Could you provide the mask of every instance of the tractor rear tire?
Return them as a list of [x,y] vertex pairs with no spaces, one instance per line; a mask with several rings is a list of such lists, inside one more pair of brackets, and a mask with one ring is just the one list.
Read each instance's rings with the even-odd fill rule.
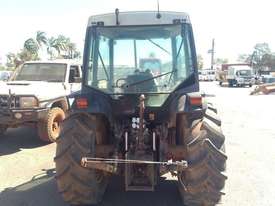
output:
[[192,130],[192,134],[186,141],[186,145],[188,166],[187,170],[178,175],[180,193],[185,205],[200,206],[214,206],[220,201],[221,197],[224,193],[221,192],[224,187],[227,178],[223,172],[225,171],[227,157],[225,154],[225,147],[224,143],[225,139],[220,127],[221,123],[215,112],[211,112],[207,111],[207,113],[200,123],[196,124]]
[[96,137],[97,133],[95,129],[96,127],[96,119],[92,116],[84,114],[80,115],[73,115],[64,120],[64,121],[61,125],[61,132],[60,137],[56,140],[57,145],[55,161],[56,167],[56,177],[58,189],[65,201],[72,205],[81,205],[96,204],[100,202],[106,189],[108,182],[108,178],[103,172],[98,170],[85,168],[81,166],[81,161],[82,157],[95,157]]
[[65,119],[65,115],[64,111],[60,108],[59,107],[55,107],[51,109],[50,110],[46,116],[46,118],[38,123],[37,125],[39,138],[43,141],[46,142],[55,142],[58,137],[60,133],[60,123]]

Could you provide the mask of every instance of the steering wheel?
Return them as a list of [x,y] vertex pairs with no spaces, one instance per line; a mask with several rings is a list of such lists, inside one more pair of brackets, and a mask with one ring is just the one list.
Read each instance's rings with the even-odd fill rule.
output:
[[[116,87],[121,88],[126,84],[126,78],[120,78],[116,80],[116,84],[115,85]],[[119,86],[119,82],[121,82],[121,81],[125,82],[120,85]]]

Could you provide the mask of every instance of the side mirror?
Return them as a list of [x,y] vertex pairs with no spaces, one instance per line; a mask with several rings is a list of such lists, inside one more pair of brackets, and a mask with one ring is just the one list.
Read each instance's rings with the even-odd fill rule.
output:
[[3,81],[8,81],[10,77],[10,76],[6,74],[5,76],[4,74]]

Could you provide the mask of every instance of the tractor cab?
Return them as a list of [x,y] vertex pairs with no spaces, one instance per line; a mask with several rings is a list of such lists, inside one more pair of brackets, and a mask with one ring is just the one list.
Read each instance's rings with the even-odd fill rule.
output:
[[[145,94],[147,100],[148,106],[161,106],[172,92],[182,89],[188,86],[193,86],[193,92],[198,91],[198,87],[196,65],[196,56],[191,25],[188,17],[185,13],[169,12],[162,12],[161,16],[157,16],[155,12],[130,12],[118,13],[95,16],[91,16],[87,30],[84,62],[85,80],[84,84],[86,88],[94,89],[110,96],[115,99],[122,95],[124,96]],[[150,101],[151,95],[159,95],[159,101]]]

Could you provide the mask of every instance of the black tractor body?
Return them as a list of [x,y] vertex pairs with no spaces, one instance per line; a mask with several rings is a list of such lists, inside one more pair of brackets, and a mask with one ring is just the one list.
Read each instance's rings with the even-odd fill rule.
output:
[[[191,24],[187,14],[175,12],[129,12],[121,13],[117,10],[115,14],[100,15],[91,17],[87,29],[84,54],[82,91],[67,97],[71,104],[70,113],[62,125],[61,135],[57,142],[56,168],[58,186],[65,200],[72,204],[96,204],[101,201],[111,175],[124,175],[125,191],[154,191],[160,177],[168,173],[178,178],[180,192],[185,204],[196,205],[214,205],[219,202],[226,177],[221,173],[225,170],[224,137],[220,129],[221,122],[213,105],[206,102],[199,92],[199,86],[195,46]],[[155,72],[140,63],[142,59],[158,58],[161,70]]]

